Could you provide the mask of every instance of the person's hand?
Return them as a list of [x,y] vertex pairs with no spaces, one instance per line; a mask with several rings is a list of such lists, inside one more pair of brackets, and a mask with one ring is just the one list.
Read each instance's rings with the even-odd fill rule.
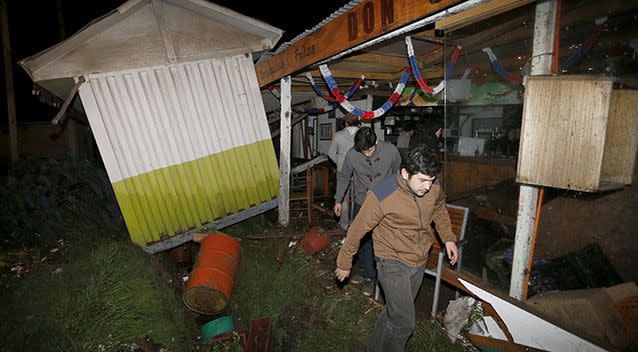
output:
[[452,265],[456,264],[456,263],[458,259],[458,249],[455,243],[456,242],[449,241],[445,243],[445,244],[447,255],[450,260],[450,264]]
[[350,275],[350,270],[345,270],[338,268],[336,268],[335,273],[336,276],[339,281],[342,282]]
[[334,207],[333,209],[336,216],[339,217],[341,216],[341,203],[335,203]]

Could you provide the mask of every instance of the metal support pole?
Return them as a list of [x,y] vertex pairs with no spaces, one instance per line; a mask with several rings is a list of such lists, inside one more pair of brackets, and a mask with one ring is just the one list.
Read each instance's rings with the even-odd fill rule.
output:
[[[519,203],[511,277],[509,295],[519,300],[523,298],[526,278],[526,272],[530,254],[539,190],[537,186],[521,184],[519,194]],[[539,1],[536,6],[534,32],[531,75],[547,75],[551,73],[555,24],[557,13],[557,0],[552,0]]]
[[435,287],[432,306],[431,315],[433,317],[435,317],[437,312],[438,307],[439,293],[440,295],[441,278],[442,266],[446,251],[445,247],[440,250],[438,257],[436,273],[435,280]]

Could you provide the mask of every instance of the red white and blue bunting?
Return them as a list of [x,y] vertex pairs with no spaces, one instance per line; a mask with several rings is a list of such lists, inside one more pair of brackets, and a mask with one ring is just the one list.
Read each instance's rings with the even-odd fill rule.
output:
[[[452,77],[458,62],[461,46],[456,46],[451,54],[445,75],[442,81],[434,88],[429,86],[419,70],[411,39],[408,35],[405,39],[410,66],[405,68],[399,82],[386,102],[380,107],[372,111],[365,111],[354,106],[349,100],[359,89],[365,77],[361,76],[345,95],[340,91],[328,66],[324,64],[319,67],[322,75],[332,95],[325,93],[318,87],[310,74],[306,75],[315,93],[327,101],[332,102],[327,107],[304,109],[304,113],[316,115],[325,113],[333,110],[340,106],[350,113],[362,119],[373,119],[381,116],[396,104],[405,88],[411,74],[413,74],[420,88],[431,96],[435,96],[444,90],[448,80]],[[580,49],[571,55],[560,65],[561,69],[565,69],[579,60],[592,46],[600,35],[607,17],[595,20],[596,26],[586,41],[581,45]],[[492,68],[501,76],[515,85],[519,85],[523,82],[521,75],[507,72],[499,61],[497,56],[489,46],[481,50],[488,56]],[[414,89],[408,101],[404,106],[412,104],[418,89]],[[268,87],[272,94],[279,99],[276,89]],[[466,78],[469,72],[467,68],[462,78]]]
[[[430,96],[435,96],[444,90],[448,81],[452,76],[457,65],[460,51],[462,47],[456,46],[450,56],[444,78],[435,88],[429,86],[419,70],[410,35],[405,37],[410,67],[405,68],[399,82],[386,102],[380,107],[372,111],[365,111],[354,106],[349,100],[359,89],[365,77],[361,76],[345,95],[340,91],[332,74],[327,65],[323,64],[319,68],[332,96],[322,91],[316,84],[313,78],[309,73],[306,75],[315,93],[322,98],[331,103],[326,108],[317,108],[303,109],[304,113],[316,115],[325,113],[333,110],[340,106],[350,113],[362,119],[373,119],[381,116],[396,104],[405,88],[411,74],[414,76],[420,88]],[[594,29],[587,39],[581,44],[579,49],[561,63],[560,68],[564,70],[578,61],[593,45],[598,39],[608,18],[604,17],[596,20]],[[489,46],[481,50],[488,56],[492,68],[501,76],[516,86],[522,84],[522,76],[518,74],[507,72],[499,61],[497,56]],[[415,88],[407,102],[403,106],[412,105],[418,90]],[[276,89],[268,87],[272,94],[279,99]],[[467,78],[470,69],[466,69],[463,78]]]
[[414,76],[417,82],[423,91],[432,95],[436,95],[443,91],[447,82],[452,75],[458,62],[460,50],[463,48],[458,46],[455,47],[450,59],[446,73],[443,80],[434,88],[430,87],[422,76],[418,67],[411,38],[409,35],[405,39],[407,49],[409,62]]
[[595,26],[592,32],[577,51],[571,55],[560,64],[560,70],[565,70],[566,69],[578,61],[593,45],[598,39],[600,35],[603,30],[603,24],[607,21],[607,17],[603,17],[595,20]]
[[400,79],[393,92],[385,103],[380,107],[372,111],[365,111],[358,108],[348,101],[348,99],[340,91],[332,74],[327,65],[324,64],[319,67],[323,77],[327,84],[331,92],[338,102],[345,110],[361,119],[373,119],[381,116],[393,106],[398,100],[403,91],[411,73],[410,68],[406,67]]
[[[306,76],[313,89],[317,95],[330,102],[337,102],[337,99],[333,97],[326,93],[322,92],[320,88],[316,84],[311,74],[306,72]],[[348,99],[358,90],[365,79],[365,75],[361,75],[360,79],[356,81],[351,89],[345,94]]]
[[[326,113],[335,110],[339,105],[337,102],[329,104],[327,107],[321,108],[308,108],[301,110],[293,108],[293,111],[300,113],[303,113],[311,115],[318,115]],[[345,95],[348,99],[352,97],[357,91],[360,88],[361,84],[365,78],[362,76]],[[269,86],[268,89],[271,94],[278,100],[280,100],[280,95],[277,89],[273,86]]]
[[489,58],[491,65],[496,72],[501,76],[509,81],[514,85],[518,85],[522,83],[522,76],[518,75],[507,72],[504,67],[500,64],[499,60],[490,47],[486,47],[481,50],[486,53]]
[[[603,29],[603,24],[607,21],[607,17],[603,17],[595,20],[595,26],[588,38],[581,44],[578,50],[563,61],[560,65],[561,71],[566,69],[578,61],[586,52],[590,50],[593,45],[598,39]],[[505,69],[500,63],[497,57],[490,47],[486,47],[481,50],[486,53],[494,70],[501,76],[509,81],[514,85],[518,85],[522,83],[522,76],[508,72]]]

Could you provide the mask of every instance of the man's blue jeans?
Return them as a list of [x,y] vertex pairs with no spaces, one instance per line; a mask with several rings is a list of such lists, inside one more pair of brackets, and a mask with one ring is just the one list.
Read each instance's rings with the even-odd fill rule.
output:
[[414,302],[422,283],[425,267],[412,268],[397,260],[377,258],[378,279],[383,289],[386,303],[376,322],[374,330],[368,342],[368,351],[397,352],[403,351],[406,343],[415,328],[415,307]]
[[[377,271],[375,267],[375,262],[373,250],[372,233],[368,233],[362,238],[360,246],[357,256],[360,269],[361,276],[367,279],[375,279],[377,276]],[[356,218],[357,215],[361,207],[362,206],[354,202],[353,207],[353,214],[352,219]]]

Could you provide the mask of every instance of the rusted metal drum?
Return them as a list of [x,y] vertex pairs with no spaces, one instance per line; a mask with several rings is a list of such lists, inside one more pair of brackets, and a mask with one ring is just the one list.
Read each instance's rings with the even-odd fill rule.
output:
[[171,259],[173,263],[178,264],[183,264],[187,265],[192,263],[192,242],[187,242],[169,250],[169,254]]
[[325,234],[321,234],[314,228],[310,228],[307,235],[301,240],[301,246],[304,251],[310,255],[313,255],[325,249],[330,245],[330,241],[329,236]]
[[215,232],[207,235],[202,241],[197,260],[189,278],[187,285],[183,293],[183,301],[187,307],[197,313],[211,315],[217,314],[228,306],[235,282],[235,278],[239,263],[240,255],[240,244],[236,239],[220,232]]

